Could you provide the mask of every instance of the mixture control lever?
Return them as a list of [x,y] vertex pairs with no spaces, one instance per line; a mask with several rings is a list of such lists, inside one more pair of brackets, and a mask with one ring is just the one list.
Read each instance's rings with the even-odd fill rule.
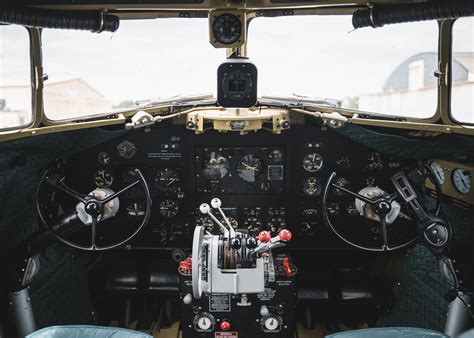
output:
[[259,245],[255,248],[254,252],[257,253],[268,251],[281,247],[285,246],[287,242],[291,241],[292,235],[290,230],[286,229],[282,229],[277,236],[271,237],[270,232],[266,231],[262,231],[258,236],[259,241]]

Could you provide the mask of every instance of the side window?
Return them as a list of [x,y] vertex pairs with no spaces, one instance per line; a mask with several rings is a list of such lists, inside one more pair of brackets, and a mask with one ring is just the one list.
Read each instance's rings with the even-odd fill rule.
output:
[[32,120],[32,95],[30,61],[30,41],[28,32],[23,26],[9,25],[0,25],[0,130],[8,129],[28,125]]
[[451,96],[451,112],[452,118],[460,123],[465,123],[474,124],[474,18],[462,18],[455,21],[453,28],[453,48],[451,74],[452,81]]

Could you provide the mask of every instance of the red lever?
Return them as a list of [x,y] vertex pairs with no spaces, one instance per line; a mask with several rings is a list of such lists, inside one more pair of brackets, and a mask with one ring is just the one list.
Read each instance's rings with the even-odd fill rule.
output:
[[293,276],[293,272],[290,265],[288,257],[285,257],[283,261],[282,265],[284,269],[286,277],[291,277]]
[[190,273],[192,269],[192,260],[189,256],[188,258],[184,260],[179,263],[179,267],[178,269],[180,273],[185,274],[185,275]]
[[261,231],[258,236],[258,240],[265,243],[270,241],[271,239],[271,233],[268,231]]
[[220,327],[222,331],[226,331],[230,330],[231,326],[230,322],[229,322],[225,320],[220,323]]
[[282,229],[279,233],[279,235],[280,241],[287,242],[291,240],[292,236],[292,234],[290,230],[286,229]]

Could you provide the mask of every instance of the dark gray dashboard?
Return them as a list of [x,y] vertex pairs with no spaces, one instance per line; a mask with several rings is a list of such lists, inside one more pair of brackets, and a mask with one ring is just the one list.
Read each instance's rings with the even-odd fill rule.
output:
[[[231,133],[208,132],[198,135],[180,126],[175,126],[133,131],[120,138],[97,145],[67,160],[66,175],[69,185],[81,191],[89,191],[99,186],[117,190],[132,179],[134,168],[138,168],[144,173],[152,194],[153,203],[150,223],[129,245],[142,248],[190,248],[194,224],[212,225],[209,219],[198,212],[198,206],[214,197],[219,197],[228,216],[235,227],[257,234],[261,229],[276,232],[282,228],[289,228],[295,236],[291,248],[331,249],[347,247],[327,227],[322,218],[322,192],[329,175],[335,170],[338,174],[338,183],[357,191],[367,186],[378,186],[391,192],[390,176],[402,168],[411,168],[415,166],[415,161],[385,155],[318,126],[294,125],[291,129],[279,135],[261,131],[244,136]],[[380,241],[380,235],[375,226],[356,213],[353,199],[334,190],[334,197],[327,206],[328,213],[336,221],[355,230],[353,235],[368,237],[368,241]],[[121,206],[114,228],[126,225],[142,214],[141,191],[131,191],[120,200]]]

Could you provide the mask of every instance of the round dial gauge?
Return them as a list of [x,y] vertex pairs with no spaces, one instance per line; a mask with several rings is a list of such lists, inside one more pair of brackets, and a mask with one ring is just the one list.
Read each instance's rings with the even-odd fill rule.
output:
[[137,148],[135,144],[131,142],[126,140],[117,145],[117,151],[120,157],[127,159],[131,159],[135,156],[137,152]]
[[[334,184],[343,188],[349,189],[350,191],[351,184],[349,180],[343,177],[338,177],[334,182]],[[346,193],[340,189],[333,187],[333,192],[337,195],[345,195]]]
[[372,176],[370,176],[365,178],[365,182],[366,186],[372,187],[376,186],[376,181],[374,177]]
[[216,41],[222,44],[228,45],[232,44],[236,42],[240,39],[242,32],[242,25],[240,20],[235,14],[226,13],[218,16],[215,19],[212,26],[213,32],[214,37]]
[[323,158],[320,154],[316,153],[310,153],[305,156],[303,160],[303,167],[306,171],[311,172],[316,172],[322,169],[323,163]]
[[106,166],[110,164],[112,160],[109,154],[105,152],[100,152],[97,157],[97,163],[100,165]]
[[207,313],[197,314],[193,321],[195,326],[197,330],[202,332],[206,332],[210,331],[215,323],[215,319],[211,314]]
[[357,211],[354,201],[346,206],[346,213],[351,216],[359,215],[358,209]]
[[233,217],[227,217],[230,224],[234,229],[237,229],[239,225],[237,219]]
[[168,192],[176,192],[179,186],[180,181],[179,174],[175,170],[167,168],[161,168],[157,173],[155,177],[154,182],[156,188],[161,191]]
[[268,316],[264,321],[264,326],[267,331],[275,331],[279,329],[281,323],[281,319],[278,318],[274,316]]
[[166,218],[171,218],[176,217],[179,211],[179,206],[177,201],[173,200],[163,200],[160,204],[159,208],[160,212],[161,215]]
[[327,207],[327,211],[329,215],[339,215],[340,212],[340,208],[338,204],[336,203],[332,203]]
[[106,169],[101,169],[96,172],[94,176],[94,181],[96,186],[102,188],[109,187],[113,182],[113,175],[111,171]]
[[240,178],[245,181],[253,183],[259,180],[261,176],[263,171],[263,167],[262,162],[256,155],[252,154],[248,154],[243,157],[238,164],[237,169],[237,173]]
[[456,189],[459,193],[466,194],[470,192],[471,188],[471,174],[469,171],[462,169],[458,168],[453,171],[452,177],[454,185]]
[[443,184],[445,180],[445,174],[444,170],[441,165],[437,162],[433,162],[430,164],[430,168],[434,174],[439,183],[439,184]]
[[343,169],[345,170],[350,168],[351,166],[351,161],[349,157],[347,156],[342,155],[338,156],[336,160],[336,164],[339,169]]
[[210,152],[204,161],[204,163],[202,171],[205,177],[211,180],[219,180],[225,177],[229,172],[229,164],[227,158],[221,154],[216,152]]
[[303,183],[303,193],[307,196],[311,197],[318,196],[322,191],[322,186],[321,182],[318,178],[314,177],[308,177]]
[[195,225],[198,226],[202,226],[210,230],[214,227],[214,223],[212,219],[208,216],[200,215],[202,216],[198,216],[195,220]]
[[274,163],[280,163],[283,159],[283,155],[282,151],[278,149],[273,149],[275,150],[270,151],[269,155],[268,155],[270,160]]
[[376,152],[372,152],[368,154],[367,154],[364,160],[364,169],[367,171],[378,171],[382,169],[383,169],[384,165],[382,157],[380,153]]

